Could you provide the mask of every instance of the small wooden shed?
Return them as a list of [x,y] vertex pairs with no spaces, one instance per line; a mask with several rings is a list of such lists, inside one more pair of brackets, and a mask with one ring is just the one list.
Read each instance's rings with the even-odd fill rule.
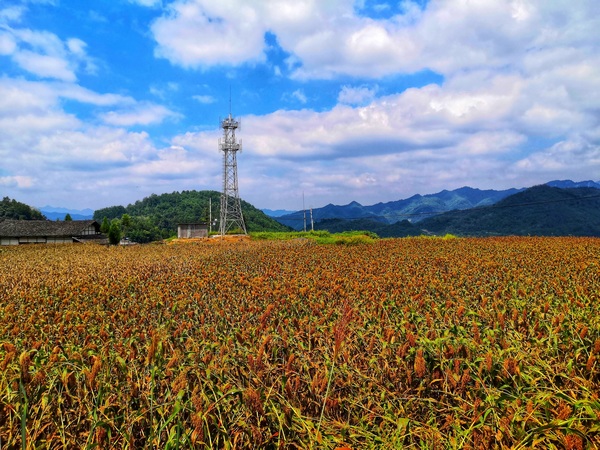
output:
[[93,220],[69,221],[25,220],[0,219],[0,245],[43,244],[53,244],[95,241],[105,238],[100,231],[100,224]]
[[204,223],[185,223],[178,225],[178,231],[177,236],[179,239],[200,238],[204,238],[208,237],[208,224]]

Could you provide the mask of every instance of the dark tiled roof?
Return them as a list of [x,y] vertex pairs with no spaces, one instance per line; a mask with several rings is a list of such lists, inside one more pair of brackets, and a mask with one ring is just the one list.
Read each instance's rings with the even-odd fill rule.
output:
[[0,219],[0,237],[45,237],[78,236],[82,234],[88,227],[93,225],[98,233],[100,225],[95,220],[67,221],[29,220],[4,220]]

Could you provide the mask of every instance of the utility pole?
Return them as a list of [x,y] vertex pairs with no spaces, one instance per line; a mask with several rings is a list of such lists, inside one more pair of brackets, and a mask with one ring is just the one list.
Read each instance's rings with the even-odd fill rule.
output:
[[306,232],[306,213],[304,197],[304,190],[303,193],[303,227],[303,231]]

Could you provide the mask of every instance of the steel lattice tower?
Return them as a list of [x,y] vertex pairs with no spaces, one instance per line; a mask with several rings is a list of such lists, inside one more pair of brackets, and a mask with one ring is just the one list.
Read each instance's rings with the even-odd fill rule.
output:
[[223,153],[223,190],[221,195],[220,210],[220,233],[222,236],[232,229],[239,229],[245,234],[247,233],[242,212],[238,188],[237,167],[237,152],[242,150],[241,141],[236,143],[236,130],[239,126],[239,122],[234,119],[230,113],[228,117],[220,122],[223,130],[223,138],[219,140],[219,148]]

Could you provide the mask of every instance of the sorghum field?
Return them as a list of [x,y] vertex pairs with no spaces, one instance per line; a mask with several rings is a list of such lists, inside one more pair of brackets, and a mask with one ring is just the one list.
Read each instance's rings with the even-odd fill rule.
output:
[[406,238],[356,245],[318,245],[303,241],[104,247],[89,245],[35,246],[0,248],[0,447],[45,449],[202,448],[599,448],[600,436],[600,240],[583,238],[514,238],[456,239]]

